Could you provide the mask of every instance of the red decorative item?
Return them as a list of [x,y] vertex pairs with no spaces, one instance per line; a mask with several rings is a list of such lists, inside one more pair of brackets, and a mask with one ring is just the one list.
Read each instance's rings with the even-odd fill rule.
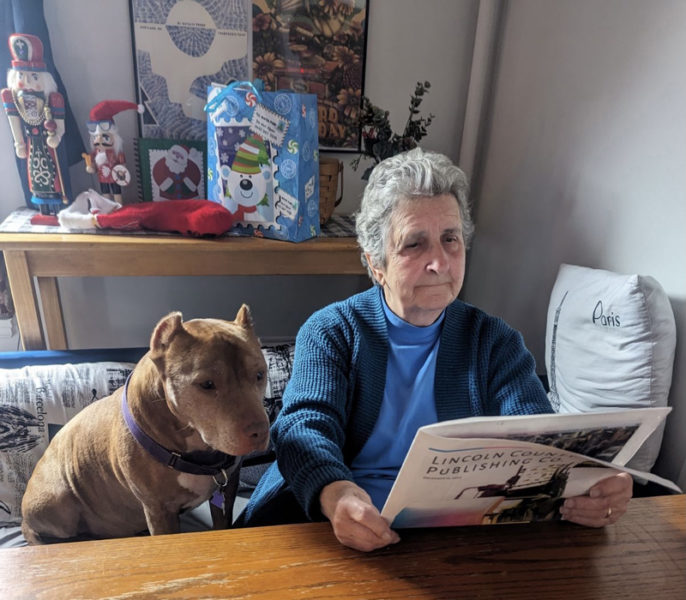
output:
[[[234,218],[228,210],[220,204],[201,199],[179,200],[171,200],[160,202],[145,202],[122,206],[102,196],[93,190],[88,190],[80,194],[71,206],[59,213],[59,224],[67,229],[83,230],[99,228],[129,231],[144,230],[179,233],[198,237],[223,235],[234,225]],[[58,224],[38,221],[31,221],[35,224]]]
[[94,216],[99,227],[123,230],[147,230],[169,232],[176,232],[187,235],[196,236],[220,235],[228,231],[233,224],[233,218],[228,209],[216,203],[205,200],[193,199],[189,200],[170,200],[162,202],[146,202],[128,205],[108,214],[99,214]]

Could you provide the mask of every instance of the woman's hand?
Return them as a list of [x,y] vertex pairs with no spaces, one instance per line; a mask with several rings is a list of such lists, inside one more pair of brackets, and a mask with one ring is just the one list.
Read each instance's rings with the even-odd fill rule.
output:
[[371,551],[398,542],[400,539],[397,533],[390,529],[389,525],[372,503],[368,494],[353,482],[345,480],[339,480],[331,483],[324,487],[320,494],[320,504],[322,512],[332,524],[335,536],[341,544],[360,551]]
[[564,519],[575,523],[591,527],[600,527],[614,523],[625,513],[633,492],[633,481],[630,475],[626,473],[620,473],[600,481],[591,488],[588,496],[580,496],[566,499],[559,511]]

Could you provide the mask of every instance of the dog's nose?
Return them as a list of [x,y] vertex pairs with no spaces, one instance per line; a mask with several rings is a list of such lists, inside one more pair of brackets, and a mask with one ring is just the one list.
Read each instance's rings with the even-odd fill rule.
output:
[[244,432],[249,438],[256,450],[265,449],[267,446],[269,439],[269,426],[268,422],[260,421],[255,421],[245,427]]

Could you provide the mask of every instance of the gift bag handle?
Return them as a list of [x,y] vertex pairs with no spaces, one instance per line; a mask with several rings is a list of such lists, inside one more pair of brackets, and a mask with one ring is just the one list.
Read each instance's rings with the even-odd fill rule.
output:
[[261,79],[256,79],[254,83],[247,81],[241,81],[237,80],[230,83],[215,96],[212,100],[208,101],[204,107],[204,112],[212,112],[216,110],[227,96],[237,87],[247,87],[254,92],[258,100],[262,103],[262,92],[264,89],[264,85]]

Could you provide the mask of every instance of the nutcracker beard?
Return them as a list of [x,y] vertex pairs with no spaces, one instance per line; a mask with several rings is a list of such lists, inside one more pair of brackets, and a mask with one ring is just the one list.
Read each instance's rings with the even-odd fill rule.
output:
[[107,163],[107,156],[104,148],[97,146],[96,145],[95,163],[97,167],[100,167]]

